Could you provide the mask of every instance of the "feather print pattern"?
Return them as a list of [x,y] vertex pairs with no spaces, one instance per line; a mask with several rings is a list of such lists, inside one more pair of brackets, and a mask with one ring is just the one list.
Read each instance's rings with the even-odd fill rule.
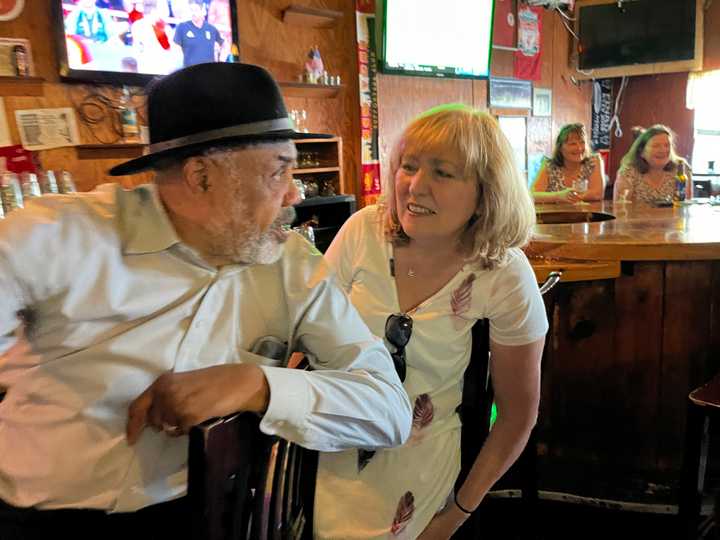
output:
[[413,413],[412,428],[415,429],[422,429],[432,422],[434,415],[434,407],[429,395],[425,393],[418,396],[415,401]]
[[453,321],[454,328],[459,331],[461,329],[463,322],[462,315],[470,310],[472,298],[472,285],[476,277],[474,273],[470,273],[452,293],[450,302],[452,311],[454,316]]
[[411,491],[407,491],[401,498],[398,504],[396,512],[390,531],[393,536],[398,536],[406,527],[413,515],[414,511],[414,497]]

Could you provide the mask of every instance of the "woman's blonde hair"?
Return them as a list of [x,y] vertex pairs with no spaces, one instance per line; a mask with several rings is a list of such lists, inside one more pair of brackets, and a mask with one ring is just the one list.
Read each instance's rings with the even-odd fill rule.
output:
[[494,117],[463,104],[447,104],[430,109],[413,120],[405,129],[391,151],[389,173],[385,178],[384,195],[379,205],[386,236],[394,245],[405,245],[411,240],[403,231],[397,214],[394,178],[400,166],[404,150],[411,144],[415,151],[423,152],[437,145],[448,145],[465,157],[464,177],[475,179],[478,187],[476,209],[460,239],[460,246],[467,254],[467,261],[491,269],[503,264],[509,248],[526,245],[536,220],[534,206],[525,181],[518,171],[511,146]]

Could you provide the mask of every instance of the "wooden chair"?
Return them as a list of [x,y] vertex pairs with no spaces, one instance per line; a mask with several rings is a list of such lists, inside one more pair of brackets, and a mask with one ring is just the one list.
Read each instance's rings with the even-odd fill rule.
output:
[[[466,478],[490,431],[492,408],[494,397],[489,366],[490,353],[489,322],[484,319],[476,322],[472,330],[472,346],[470,363],[464,375],[462,402],[459,411],[463,425],[461,433],[461,470],[455,486],[458,490]],[[537,504],[539,498],[538,489],[537,430],[533,427],[527,444],[514,467],[519,469],[522,509],[525,518],[523,524],[523,536],[530,537],[533,533],[533,528],[536,524]],[[484,536],[484,532],[481,512],[475,512],[453,536],[454,540],[473,540]],[[544,283],[540,285],[540,291],[543,295],[550,291],[561,279],[562,272],[551,272]]]
[[698,528],[700,524],[700,518],[708,455],[710,420],[720,418],[720,374],[716,374],[709,382],[690,392],[688,397],[684,453],[680,487],[680,495],[678,513],[679,532],[678,538],[694,539],[698,537]]
[[190,433],[188,472],[188,495],[192,511],[192,539],[199,540],[266,540],[311,539],[311,521],[317,463],[317,453],[260,432],[258,415],[243,413],[211,421],[193,428]]

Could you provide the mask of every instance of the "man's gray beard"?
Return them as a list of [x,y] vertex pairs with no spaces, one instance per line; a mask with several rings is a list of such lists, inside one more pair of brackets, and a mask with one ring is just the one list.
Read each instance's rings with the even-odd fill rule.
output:
[[241,238],[234,238],[235,242],[227,256],[236,264],[272,264],[278,260],[282,254],[284,242],[279,241],[272,231],[292,222],[295,218],[296,213],[293,207],[287,207],[282,209],[279,215],[269,229],[262,233],[255,228],[244,233]]

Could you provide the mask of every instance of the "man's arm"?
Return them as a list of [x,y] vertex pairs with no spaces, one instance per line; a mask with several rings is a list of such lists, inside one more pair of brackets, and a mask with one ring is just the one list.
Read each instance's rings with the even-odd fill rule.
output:
[[[167,426],[177,427],[176,434],[187,431],[190,426],[211,418],[242,411],[264,412],[265,383],[270,391],[260,428],[266,433],[277,435],[312,449],[331,451],[354,447],[371,448],[396,446],[403,443],[410,434],[412,411],[408,397],[398,378],[389,355],[381,341],[373,337],[332,276],[328,276],[325,264],[319,258],[311,268],[290,267],[286,269],[289,321],[296,321],[292,333],[309,353],[313,372],[274,367],[235,365],[165,375],[150,387],[150,399],[145,393],[131,405],[128,432],[129,441],[134,442],[145,425],[160,429]],[[264,374],[264,381],[256,379],[256,368]],[[173,395],[154,398],[162,392]]]

